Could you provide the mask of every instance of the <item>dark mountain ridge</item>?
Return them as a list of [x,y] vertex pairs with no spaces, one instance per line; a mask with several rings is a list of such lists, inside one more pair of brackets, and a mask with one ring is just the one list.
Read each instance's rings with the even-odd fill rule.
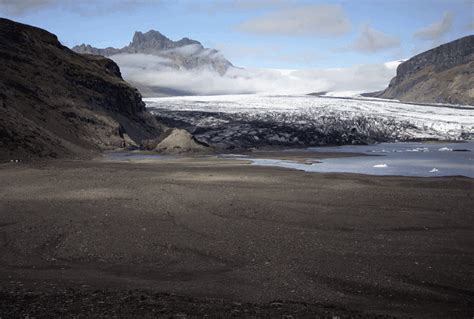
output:
[[[225,59],[217,50],[205,48],[200,42],[186,37],[176,41],[170,39],[158,31],[151,30],[145,33],[136,31],[130,44],[122,48],[114,48],[110,47],[102,49],[93,47],[90,45],[82,44],[78,46],[74,46],[72,50],[78,53],[82,53],[100,55],[108,57],[119,54],[148,54],[163,57],[171,61],[176,69],[181,68],[191,70],[207,67],[217,72],[222,75],[232,66],[232,63]],[[188,46],[192,46],[192,50],[179,50]]]
[[77,54],[60,43],[55,35],[38,28],[1,18],[0,23],[0,63],[1,67],[0,88],[0,160],[48,158],[55,157],[89,157],[101,151],[132,145],[139,145],[142,140],[156,138],[162,131],[160,124],[146,110],[139,92],[123,80],[118,66],[110,59],[98,56]]
[[435,48],[419,54],[400,64],[397,69],[397,75],[391,81],[387,89],[383,91],[372,93],[367,95],[381,98],[396,99],[406,102],[462,104],[467,105],[474,105],[474,35],[470,35],[439,46]]
[[163,50],[172,49],[188,45],[196,45],[203,49],[204,49],[203,45],[198,41],[187,38],[183,38],[178,41],[173,41],[158,31],[152,30],[145,33],[136,31],[130,44],[120,49],[110,47],[102,49],[96,48],[89,45],[83,44],[73,47],[72,50],[79,53],[84,53],[107,56],[123,53],[142,53],[153,54]]

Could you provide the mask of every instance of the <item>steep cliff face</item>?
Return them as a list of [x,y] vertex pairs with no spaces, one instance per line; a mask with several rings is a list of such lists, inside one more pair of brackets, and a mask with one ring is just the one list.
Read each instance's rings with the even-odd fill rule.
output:
[[415,102],[465,104],[474,105],[474,36],[468,36],[440,46],[420,54],[400,64],[397,69],[397,73],[396,77],[392,79],[387,89],[374,95],[381,98],[398,99],[404,101]]
[[0,86],[0,160],[21,159],[32,159],[44,157],[78,157],[91,156],[102,150],[118,148],[129,145],[140,144],[141,140],[157,137],[162,130],[158,122],[145,110],[145,106],[138,91],[123,80],[118,67],[113,61],[103,57],[78,54],[61,45],[56,36],[44,30],[4,19],[0,19],[0,63],[1,67]]

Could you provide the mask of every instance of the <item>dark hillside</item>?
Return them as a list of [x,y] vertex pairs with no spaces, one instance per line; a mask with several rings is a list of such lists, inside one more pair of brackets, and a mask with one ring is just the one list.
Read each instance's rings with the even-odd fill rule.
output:
[[44,30],[5,19],[0,20],[0,160],[48,158],[53,157],[89,157],[102,150],[112,149],[140,143],[144,139],[156,137],[161,131],[160,126],[146,110],[138,91],[123,80],[118,67],[112,60],[98,56],[77,54],[60,43],[56,36]]
[[399,65],[397,69],[397,75],[392,80],[386,90],[368,95],[382,98],[395,99],[408,102],[431,103],[444,103],[470,105],[474,105],[474,36],[470,35],[445,44],[417,55]]

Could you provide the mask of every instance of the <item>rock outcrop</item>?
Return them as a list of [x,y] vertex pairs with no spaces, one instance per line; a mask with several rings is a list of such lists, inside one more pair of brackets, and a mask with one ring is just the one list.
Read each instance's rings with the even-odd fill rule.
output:
[[0,63],[1,67],[0,86],[0,160],[69,157],[73,158],[94,156],[99,151],[141,144],[141,140],[155,138],[162,132],[161,126],[152,115],[147,112],[139,92],[123,80],[118,66],[110,59],[98,56],[77,54],[60,43],[56,36],[44,30],[5,19],[0,19]]
[[154,149],[159,152],[163,154],[169,154],[173,155],[184,154],[207,154],[212,153],[212,149],[209,145],[198,140],[192,135],[184,129],[172,129],[166,133],[166,137],[159,143],[157,145]]
[[154,29],[145,33],[139,32],[135,32],[132,42],[128,45],[122,48],[114,48],[110,47],[102,49],[96,48],[89,45],[83,44],[72,48],[75,52],[99,55],[109,57],[120,54],[146,54],[158,56],[167,60],[164,64],[178,69],[183,68],[189,70],[207,68],[215,71],[222,75],[233,65],[221,55],[217,50],[205,48],[199,41],[193,40],[188,38],[184,38],[178,41],[173,41]]
[[474,105],[474,36],[471,35],[445,44],[417,55],[410,59],[400,64],[397,69],[397,75],[392,80],[386,90],[370,94],[372,96],[391,99],[396,99],[407,102],[430,103],[444,103],[455,104]]

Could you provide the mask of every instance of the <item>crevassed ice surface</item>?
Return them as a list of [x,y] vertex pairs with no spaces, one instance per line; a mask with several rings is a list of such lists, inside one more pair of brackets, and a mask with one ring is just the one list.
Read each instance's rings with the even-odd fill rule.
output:
[[349,117],[363,115],[368,117],[387,118],[410,123],[414,126],[407,129],[407,133],[416,138],[459,139],[463,136],[472,136],[474,132],[474,106],[457,107],[453,106],[440,106],[417,105],[374,99],[349,99],[316,97],[303,95],[285,96],[251,94],[246,95],[197,96],[150,98],[144,99],[148,107],[153,108],[177,111],[192,111],[238,113],[247,113],[255,115],[273,113],[304,113],[313,112],[317,116],[325,115]]

